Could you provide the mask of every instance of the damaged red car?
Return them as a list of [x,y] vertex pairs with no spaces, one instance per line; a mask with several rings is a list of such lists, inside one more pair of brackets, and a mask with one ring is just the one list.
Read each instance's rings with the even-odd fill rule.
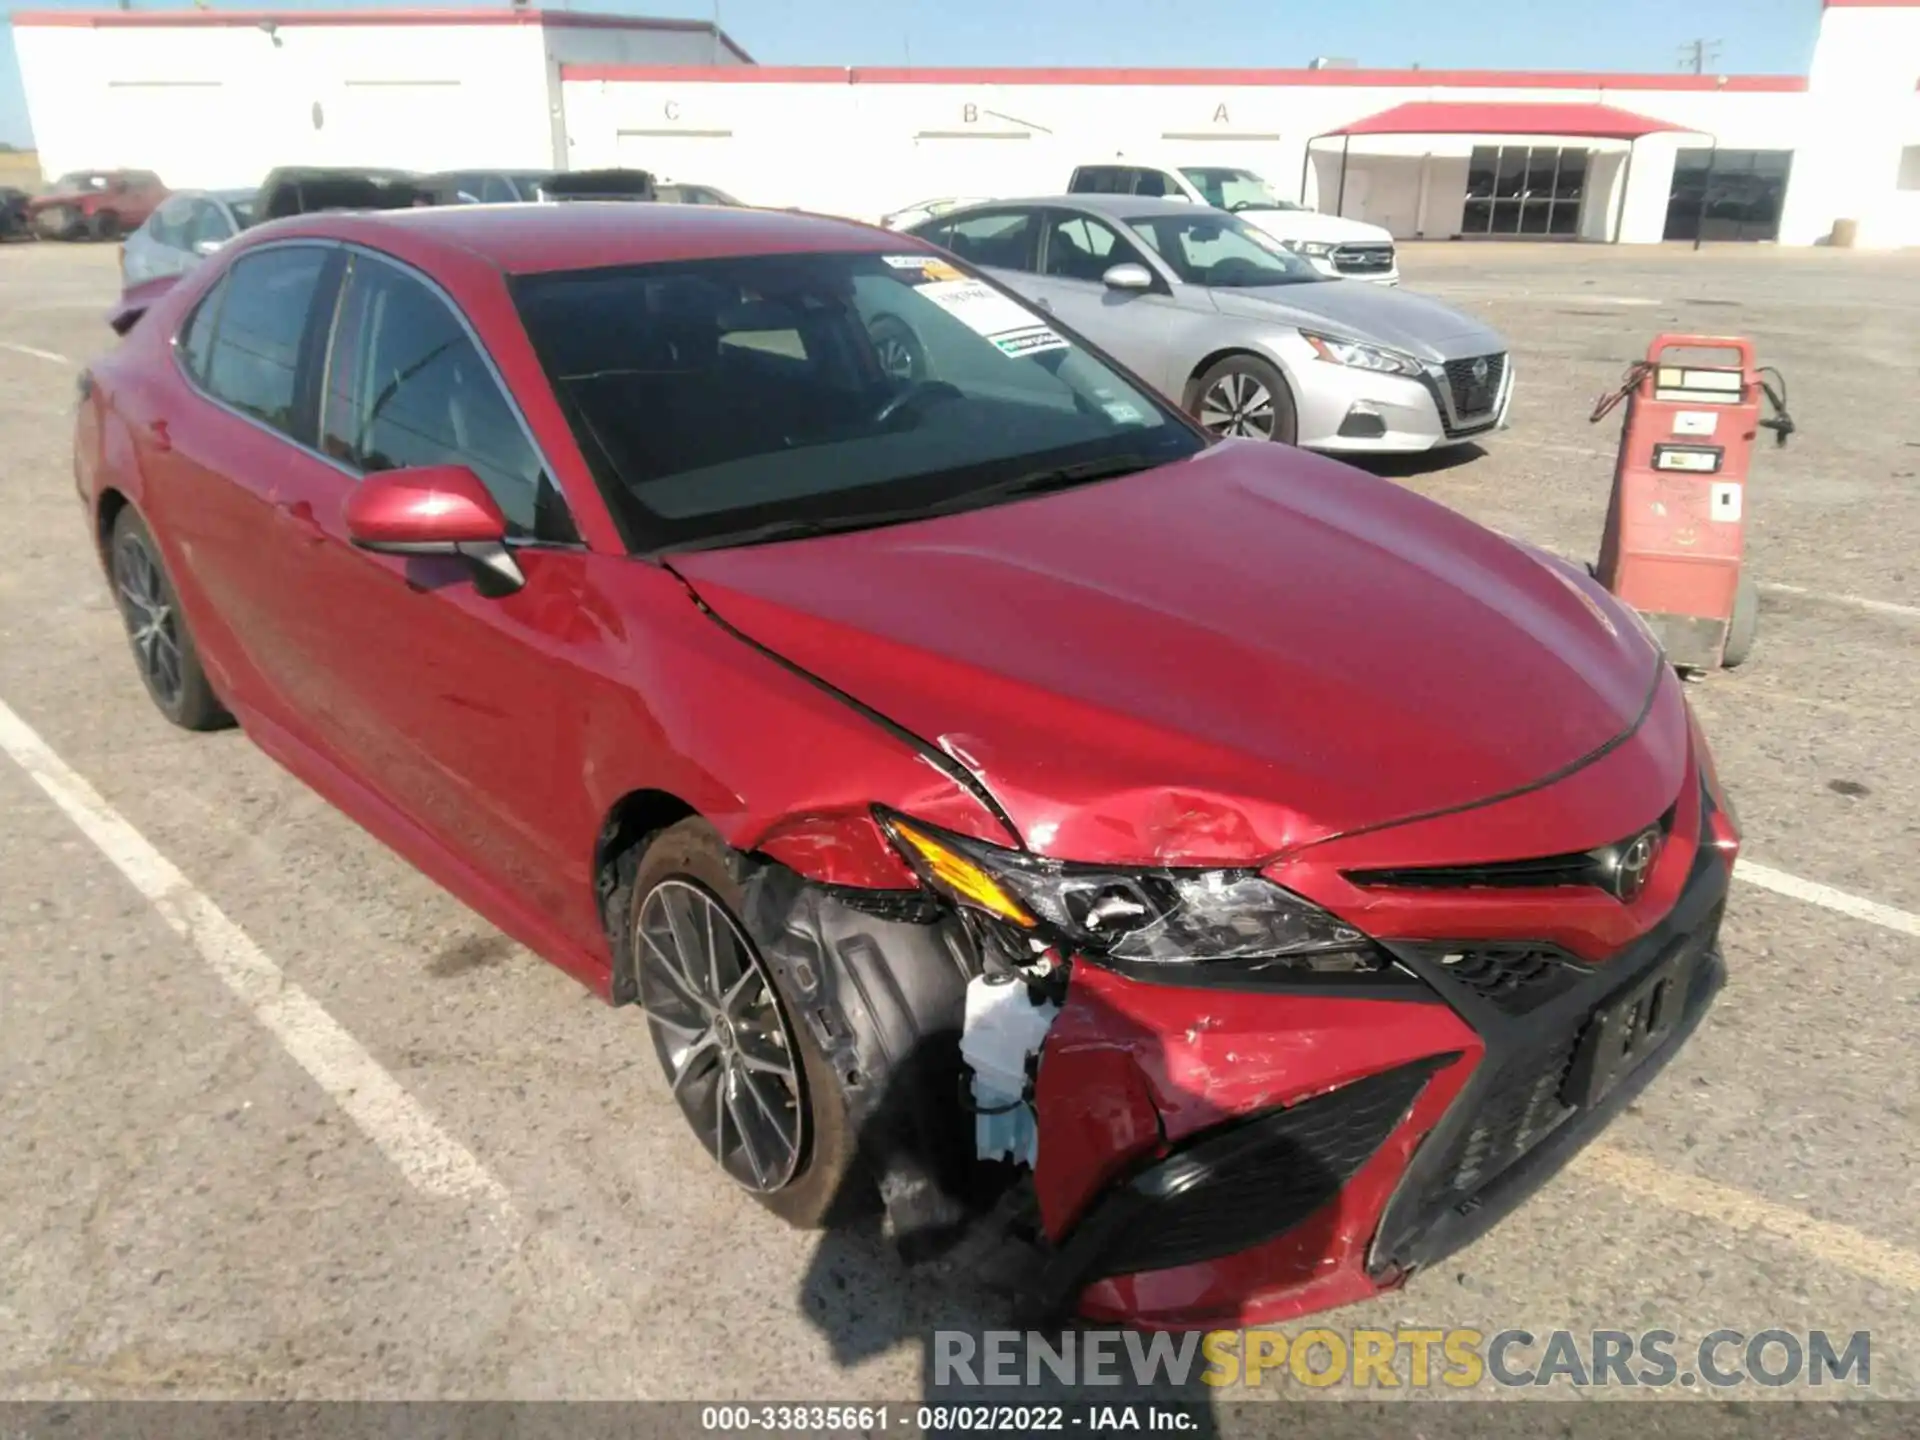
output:
[[126,338],[82,377],[75,476],[147,690],[172,722],[200,730],[238,721],[263,749],[494,922],[636,1015],[699,1144],[722,1175],[792,1223],[818,1226],[873,1198],[909,1256],[933,1254],[992,1223],[1028,1246],[1026,1313],[1175,1327],[1271,1321],[1394,1287],[1496,1221],[1597,1131],[1684,1041],[1723,980],[1717,935],[1739,834],[1679,685],[1641,624],[1580,569],[1501,537],[1388,481],[1283,446],[1218,441],[1053,320],[915,240],[821,217],[680,207],[565,206],[313,214],[255,228],[187,277],[129,295],[114,320]]

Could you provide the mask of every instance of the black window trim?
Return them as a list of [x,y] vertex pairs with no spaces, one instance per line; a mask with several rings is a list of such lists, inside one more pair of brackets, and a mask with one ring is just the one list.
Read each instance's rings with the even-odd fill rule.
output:
[[[292,237],[247,248],[218,276],[211,287],[195,302],[169,339],[168,347],[177,371],[198,397],[270,436],[332,463],[312,445],[217,396],[182,358],[180,343],[204,307],[216,301],[223,308],[234,271],[249,257],[269,251],[302,248],[331,252],[340,249],[340,242],[324,237]],[[308,412],[304,371],[323,295],[330,310],[337,300],[338,274],[330,254],[324,261],[296,346],[294,413],[303,427],[316,418]],[[214,314],[213,342],[218,344],[220,314]]]
[[1066,284],[1100,284],[1046,273],[1045,266],[1055,224],[1074,218],[1105,226],[1115,237],[1118,245],[1133,255],[1133,260],[1114,260],[1114,265],[1134,263],[1147,270],[1154,282],[1148,294],[1170,297],[1173,290],[1157,256],[1149,256],[1147,247],[1133,236],[1128,225],[1116,217],[1089,208],[1056,205],[1046,207],[1042,215],[1037,278]]
[[[335,337],[346,290],[347,262],[358,253],[390,266],[419,281],[447,308],[473,345],[566,512],[567,522],[580,534],[578,518],[554,468],[482,338],[445,288],[419,268],[367,244],[326,237],[293,237],[248,246],[189,310],[167,343],[178,372],[200,398],[335,469],[358,484],[368,473],[324,452],[318,445],[324,418],[319,409],[331,371]],[[224,304],[224,292],[235,269],[248,258],[267,251],[302,247],[338,252],[339,262],[323,269],[313,300],[327,302],[310,306],[299,345],[295,389],[297,415],[312,430],[313,444],[275,427],[214,395],[186,364],[180,352],[180,341],[203,307],[217,298]],[[590,550],[585,540],[559,541],[529,537],[510,537],[505,543],[512,549]]]

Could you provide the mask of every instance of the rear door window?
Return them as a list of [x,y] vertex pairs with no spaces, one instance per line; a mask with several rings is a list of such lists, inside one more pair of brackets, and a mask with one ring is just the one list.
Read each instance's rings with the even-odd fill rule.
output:
[[1070,193],[1129,193],[1130,182],[1129,173],[1123,166],[1084,166],[1075,171],[1069,186]]
[[944,246],[956,255],[978,266],[1030,272],[1036,268],[1037,228],[1035,213],[1029,210],[999,210],[965,216],[953,222]]
[[202,302],[201,313],[217,304],[218,314],[202,373],[202,384],[216,399],[306,444],[298,414],[298,381],[302,344],[330,254],[324,247],[291,245],[261,250],[240,259],[208,299]]
[[506,516],[510,538],[569,543],[579,538],[559,490],[478,345],[449,302],[408,271],[361,253],[352,260],[329,357],[320,446],[329,457],[364,472],[446,465],[465,465],[481,480]]

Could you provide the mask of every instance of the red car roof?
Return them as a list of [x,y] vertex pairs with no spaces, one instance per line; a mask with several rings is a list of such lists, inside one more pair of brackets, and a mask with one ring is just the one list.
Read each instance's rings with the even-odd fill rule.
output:
[[420,258],[433,249],[467,252],[508,273],[520,274],[743,255],[837,251],[920,250],[923,243],[856,222],[793,212],[625,202],[575,202],[556,204],[438,206],[375,212],[326,212],[273,223],[275,234],[303,234],[357,240],[379,248],[384,239]]

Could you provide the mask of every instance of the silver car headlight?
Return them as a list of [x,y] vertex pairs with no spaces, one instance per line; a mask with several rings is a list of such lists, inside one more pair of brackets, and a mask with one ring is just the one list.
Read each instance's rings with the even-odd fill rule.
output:
[[1357,369],[1416,377],[1422,373],[1422,366],[1413,357],[1388,349],[1303,330],[1301,334],[1321,360]]
[[1053,945],[1090,957],[1157,967],[1237,962],[1307,975],[1365,975],[1392,970],[1392,961],[1359,930],[1248,869],[1131,869],[1067,863],[987,844],[878,807],[874,812],[885,833],[927,889],[1016,944]]

